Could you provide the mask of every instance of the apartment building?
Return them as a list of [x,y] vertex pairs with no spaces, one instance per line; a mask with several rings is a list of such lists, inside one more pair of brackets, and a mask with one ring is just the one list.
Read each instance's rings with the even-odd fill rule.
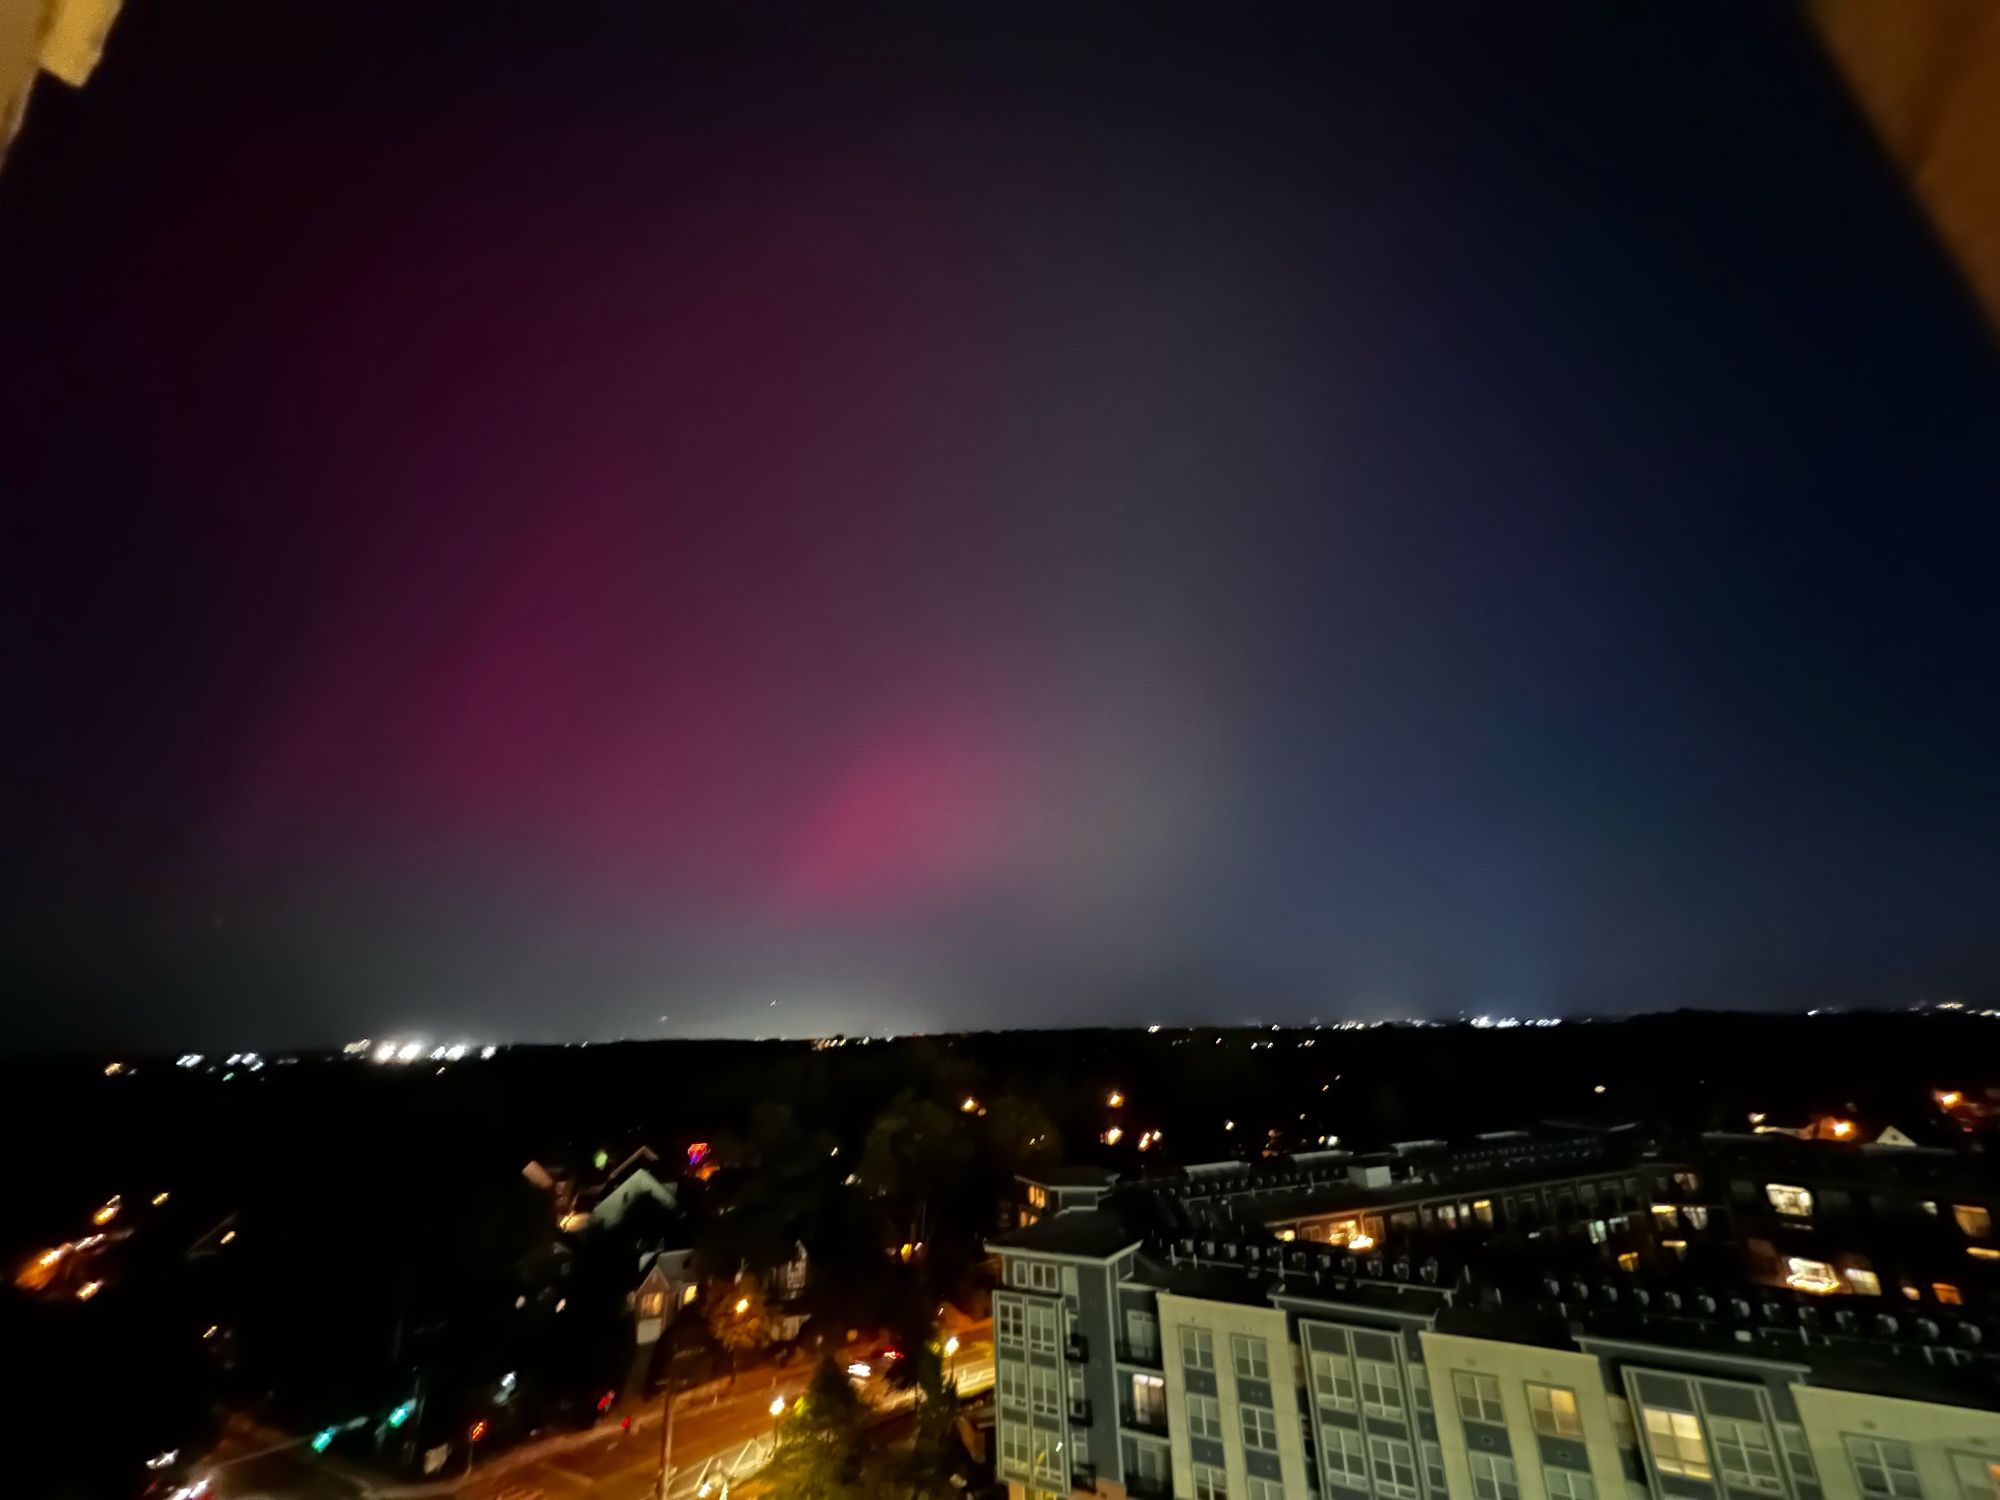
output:
[[[1379,1241],[1361,1245],[1273,1232],[1268,1211],[1291,1212],[1284,1195],[1332,1185],[1328,1160],[1194,1171],[1121,1189],[1111,1185],[996,1242],[1003,1282],[995,1294],[997,1465],[1015,1500],[1075,1493],[1167,1500],[2000,1500],[2000,1333],[1982,1296],[1869,1297],[1849,1282],[1828,1291],[1725,1275],[1661,1248],[1652,1190],[1662,1180],[1688,1200],[1671,1206],[1723,1209],[1700,1149],[1631,1158],[1637,1195],[1627,1213],[1654,1249],[1644,1262],[1564,1220],[1473,1215],[1455,1242],[1417,1215],[1400,1235],[1384,1214]],[[1493,1179],[1569,1186],[1575,1216],[1587,1211],[1579,1187],[1609,1181],[1604,1160],[1552,1177],[1524,1150]],[[1444,1203],[1435,1175],[1411,1201]]]

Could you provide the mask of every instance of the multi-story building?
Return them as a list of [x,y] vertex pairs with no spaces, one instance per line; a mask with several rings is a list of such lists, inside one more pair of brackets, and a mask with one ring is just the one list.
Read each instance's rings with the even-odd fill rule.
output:
[[[1331,1156],[1199,1168],[1121,1188],[1104,1179],[1088,1205],[1051,1210],[995,1244],[1003,1283],[994,1295],[998,1467],[1016,1500],[1076,1492],[1184,1500],[2000,1500],[2000,1346],[1985,1289],[1869,1297],[1865,1283],[1804,1284],[1725,1262],[1730,1173],[1745,1170],[1736,1140],[1659,1153],[1625,1141],[1585,1149],[1559,1174],[1523,1139],[1481,1174],[1463,1170],[1492,1140],[1455,1153],[1429,1145],[1424,1171]],[[1592,1228],[1612,1183],[1631,1249]],[[1712,1239],[1707,1257],[1681,1253],[1692,1207]]]

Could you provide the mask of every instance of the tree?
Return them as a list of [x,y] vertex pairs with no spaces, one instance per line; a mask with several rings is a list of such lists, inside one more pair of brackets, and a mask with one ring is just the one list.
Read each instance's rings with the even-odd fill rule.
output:
[[817,1367],[804,1394],[779,1418],[772,1460],[760,1476],[772,1493],[794,1500],[857,1500],[867,1492],[862,1475],[864,1416],[861,1403],[845,1375],[828,1358]]
[[716,1284],[710,1289],[704,1307],[705,1318],[715,1342],[729,1354],[733,1374],[740,1356],[763,1347],[769,1339],[768,1316],[761,1283],[756,1277],[739,1276],[735,1281]]

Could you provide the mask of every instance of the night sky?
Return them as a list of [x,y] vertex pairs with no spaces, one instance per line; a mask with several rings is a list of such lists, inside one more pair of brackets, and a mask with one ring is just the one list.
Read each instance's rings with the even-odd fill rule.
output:
[[2,1046],[290,1046],[407,1029],[491,1039],[934,1029],[1032,1024],[1890,1003],[2000,992],[1999,359],[1958,278],[1804,32],[1780,6],[1224,4],[283,3],[132,0],[82,94],[45,86],[0,179],[0,703]]

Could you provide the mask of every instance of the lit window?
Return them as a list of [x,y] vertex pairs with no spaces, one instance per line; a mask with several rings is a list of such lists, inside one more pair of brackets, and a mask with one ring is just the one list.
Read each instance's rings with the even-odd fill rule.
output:
[[1953,1217],[1961,1231],[1970,1238],[1985,1239],[1991,1235],[1992,1224],[1990,1212],[1987,1208],[1978,1205],[1956,1204],[1953,1208]]
[[1780,1475],[1778,1461],[1767,1431],[1762,1424],[1715,1416],[1709,1418],[1709,1435],[1717,1464],[1727,1487],[1782,1494],[1785,1487]]
[[1546,1487],[1550,1500],[1596,1500],[1596,1490],[1591,1476],[1586,1473],[1562,1468],[1552,1467],[1544,1469]]
[[1271,1410],[1256,1405],[1244,1405],[1239,1408],[1244,1446],[1248,1449],[1270,1452],[1277,1452],[1277,1439],[1275,1416]]
[[1604,1244],[1608,1237],[1608,1225],[1606,1220],[1600,1218],[1589,1221],[1588,1230],[1588,1237],[1593,1244]]
[[1962,1305],[1963,1299],[1960,1289],[1955,1284],[1940,1282],[1932,1284],[1932,1294],[1940,1304],[1951,1305]]
[[1692,1414],[1650,1406],[1642,1406],[1643,1427],[1655,1467],[1660,1473],[1705,1481],[1713,1477],[1703,1443],[1700,1420]]
[[1187,1368],[1212,1371],[1214,1367],[1213,1335],[1207,1330],[1192,1328],[1182,1329],[1181,1341],[1184,1364]]
[[1582,1437],[1582,1426],[1575,1393],[1570,1389],[1541,1384],[1529,1383],[1526,1388],[1531,1417],[1536,1431],[1545,1436],[1576,1439]]
[[1657,1229],[1672,1230],[1678,1222],[1678,1208],[1672,1204],[1655,1203],[1651,1205],[1651,1210]]
[[1700,1180],[1698,1174],[1690,1170],[1681,1170],[1672,1173],[1672,1180],[1678,1187],[1687,1192],[1696,1192],[1700,1190]]
[[1373,1416],[1400,1418],[1403,1404],[1402,1393],[1395,1365],[1380,1361],[1362,1359],[1356,1361],[1359,1380],[1360,1399],[1364,1413]]
[[1269,1381],[1269,1371],[1266,1341],[1262,1338],[1233,1334],[1230,1341],[1234,1372],[1238,1379]]
[[1193,1468],[1195,1500],[1227,1500],[1227,1486],[1225,1472],[1221,1469],[1206,1465],[1196,1464]]
[[665,1293],[658,1291],[646,1293],[641,1300],[641,1316],[648,1318],[658,1318],[663,1315],[665,1308]]
[[1137,1425],[1144,1428],[1157,1428],[1166,1426],[1164,1383],[1163,1377],[1136,1373],[1132,1377],[1132,1415]]
[[1818,1294],[1837,1292],[1843,1284],[1829,1264],[1815,1260],[1789,1256],[1786,1261],[1787,1271],[1784,1283],[1793,1289]]
[[1881,1295],[1881,1287],[1879,1277],[1871,1270],[1859,1267],[1849,1267],[1844,1274],[1850,1288],[1856,1295],[1877,1296]]
[[1482,1451],[1476,1451],[1469,1454],[1475,1500],[1518,1500],[1518,1487],[1514,1462],[1509,1458]]
[[1190,1395],[1187,1399],[1190,1430],[1193,1436],[1220,1440],[1223,1434],[1217,1398],[1195,1395]]
[[1961,1500],[2000,1500],[2000,1462],[1986,1455],[1959,1452],[1952,1454],[1955,1475],[1958,1481]]
[[692,1306],[697,1299],[699,1292],[698,1286],[691,1284],[683,1289],[681,1300],[682,1306]]
[[1498,1380],[1491,1375],[1456,1370],[1453,1374],[1453,1386],[1461,1419],[1501,1424],[1505,1421]]
[[1681,1210],[1683,1218],[1689,1228],[1700,1230],[1706,1229],[1708,1225],[1709,1211],[1706,1206],[1686,1205]]
[[1869,1500],[1923,1500],[1923,1489],[1917,1473],[1910,1444],[1899,1440],[1844,1434],[1844,1443],[1862,1495]]
[[1774,1183],[1766,1186],[1765,1190],[1768,1201],[1779,1214],[1789,1217],[1811,1217],[1813,1210],[1813,1194],[1804,1187]]
[[1349,1428],[1329,1425],[1321,1427],[1320,1450],[1331,1481],[1366,1489],[1368,1483],[1368,1473],[1364,1447],[1360,1433]]
[[1491,1228],[1494,1223],[1494,1212],[1491,1200],[1483,1199],[1475,1201],[1472,1205],[1473,1215],[1482,1226]]
[[1616,1259],[1620,1269],[1626,1272],[1636,1272],[1638,1268],[1638,1256],[1635,1251],[1620,1252]]
[[1384,1436],[1370,1436],[1369,1449],[1377,1495],[1403,1500],[1414,1500],[1418,1492],[1413,1451],[1409,1442]]
[[1045,1208],[1047,1204],[1047,1197],[1046,1190],[1040,1186],[1029,1186],[1027,1193],[1027,1199],[1030,1205],[1037,1209]]
[[1351,1361],[1345,1357],[1324,1353],[1314,1353],[1311,1362],[1315,1395],[1319,1400],[1340,1410],[1351,1412],[1356,1409],[1356,1389]]
[[1061,1477],[1057,1464],[1057,1456],[1060,1450],[1060,1441],[1053,1440],[1051,1435],[1037,1430],[1033,1436],[1033,1472],[1036,1479],[1057,1479]]

